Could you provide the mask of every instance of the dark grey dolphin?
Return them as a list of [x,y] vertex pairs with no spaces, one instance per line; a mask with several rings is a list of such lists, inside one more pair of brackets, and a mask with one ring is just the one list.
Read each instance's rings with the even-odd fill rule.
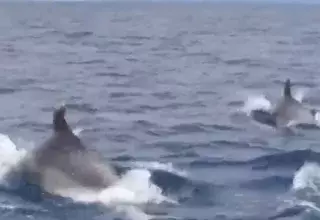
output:
[[287,79],[284,85],[283,94],[280,100],[276,105],[275,108],[270,111],[265,110],[261,109],[253,110],[250,115],[257,121],[264,124],[274,127],[285,127],[289,126],[293,124],[313,124],[315,121],[315,116],[317,112],[315,109],[311,109],[307,107],[297,100],[292,96],[291,88],[291,84],[289,79]]
[[39,147],[29,153],[20,163],[17,169],[22,172],[24,179],[30,183],[38,185],[44,190],[53,194],[60,194],[61,191],[72,190],[79,188],[85,188],[89,190],[101,190],[113,184],[118,178],[114,171],[111,167],[107,166],[101,162],[99,157],[88,150],[80,139],[71,130],[65,119],[66,108],[63,106],[54,111],[53,120],[53,134],[48,140]]

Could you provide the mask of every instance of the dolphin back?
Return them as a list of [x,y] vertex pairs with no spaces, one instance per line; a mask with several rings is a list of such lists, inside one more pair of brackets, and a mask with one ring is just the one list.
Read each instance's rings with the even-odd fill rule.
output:
[[315,111],[311,109],[309,109],[305,106],[299,101],[295,99],[292,95],[292,92],[290,79],[287,79],[284,84],[283,95],[281,99],[274,108],[273,113],[276,117],[276,123],[278,127],[280,127],[287,126],[291,124],[308,123],[314,123],[315,119]]
[[50,193],[55,194],[62,190],[66,190],[80,188],[86,188],[96,190],[103,189],[113,184],[118,178],[113,167],[105,164],[97,153],[92,152],[88,150],[80,138],[73,133],[65,119],[66,108],[62,106],[53,112],[53,128],[54,132],[50,138],[37,148],[33,150],[26,155],[15,169],[17,172],[22,173],[24,179],[28,182],[39,186],[44,190]]

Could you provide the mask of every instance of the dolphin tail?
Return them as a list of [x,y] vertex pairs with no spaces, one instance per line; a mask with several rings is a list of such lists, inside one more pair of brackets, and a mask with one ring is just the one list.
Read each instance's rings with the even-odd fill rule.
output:
[[291,84],[290,79],[288,79],[285,81],[284,90],[284,96],[287,97],[292,97],[291,88]]
[[66,121],[65,119],[65,115],[66,109],[65,105],[61,105],[60,107],[56,108],[53,114],[53,128],[55,132],[64,131],[68,131],[70,130],[69,126]]

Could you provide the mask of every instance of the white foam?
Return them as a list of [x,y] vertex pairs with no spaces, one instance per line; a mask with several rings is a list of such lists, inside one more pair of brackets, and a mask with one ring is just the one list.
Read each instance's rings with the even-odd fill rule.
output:
[[108,188],[101,193],[99,198],[103,203],[107,204],[116,203],[121,204],[129,204],[138,205],[145,204],[150,202],[154,203],[159,204],[163,202],[176,203],[176,202],[162,195],[161,189],[152,183],[150,179],[151,175],[149,171],[140,169],[137,169],[128,171],[125,175],[123,175],[121,179],[111,187]]
[[117,212],[125,215],[131,219],[136,220],[143,220],[152,219],[153,217],[144,213],[142,209],[139,208],[140,205],[144,205],[149,203],[158,204],[165,202],[173,204],[177,204],[178,203],[162,195],[161,189],[152,183],[150,180],[151,175],[149,171],[145,170],[130,170],[124,175],[113,185],[99,192],[81,188],[76,189],[60,190],[58,194],[67,197],[71,198],[75,201],[85,203],[95,203],[97,202],[104,205],[109,208],[113,208]]
[[320,215],[320,179],[320,167],[317,163],[311,162],[306,162],[295,174],[293,180],[292,189],[296,196],[297,202],[297,204],[315,212],[314,214]]
[[0,133],[0,148],[2,156],[0,158],[0,182],[3,183],[5,174],[9,171],[11,167],[18,163],[18,162],[22,157],[26,155],[26,150],[22,149],[18,150],[16,146],[11,140],[8,136]]
[[[316,112],[314,117],[315,125],[320,127],[320,113],[318,109],[317,112]],[[319,110],[319,107],[318,108]]]
[[75,128],[73,131],[74,135],[79,136],[80,136],[81,132],[85,129],[78,127],[80,128]]
[[249,96],[244,104],[242,111],[249,115],[251,112],[252,111],[258,109],[270,110],[272,106],[270,101],[263,95],[251,95],[253,96]]
[[292,95],[297,101],[302,102],[305,96],[308,92],[308,90],[303,88],[298,88],[300,89],[295,90]]
[[298,191],[298,190],[311,189],[313,192],[318,194],[320,191],[320,167],[317,163],[313,163],[310,162],[306,163],[295,173],[292,186],[293,190]]

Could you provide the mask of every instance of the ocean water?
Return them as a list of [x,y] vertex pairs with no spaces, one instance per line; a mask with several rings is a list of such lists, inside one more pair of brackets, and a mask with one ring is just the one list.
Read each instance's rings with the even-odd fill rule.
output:
[[[0,219],[14,220],[25,219],[47,220],[60,219],[183,219],[187,220],[298,219],[320,219],[320,178],[319,129],[296,128],[294,133],[286,134],[260,125],[252,121],[248,114],[252,109],[269,106],[281,93],[284,80],[290,77],[297,97],[308,104],[315,106],[319,105],[320,10],[319,6],[295,4],[211,3],[83,2],[73,3],[26,2],[24,3],[0,3],[0,100],[1,104],[0,143],[1,152],[0,163]],[[90,192],[65,192],[66,198],[48,198],[36,200],[21,195],[29,192],[18,192],[3,178],[9,167],[17,162],[26,152],[40,144],[51,135],[52,110],[63,101],[67,107],[67,119],[77,135],[87,144],[89,149],[99,152],[106,162],[124,170],[120,181],[117,185],[98,194]]]

